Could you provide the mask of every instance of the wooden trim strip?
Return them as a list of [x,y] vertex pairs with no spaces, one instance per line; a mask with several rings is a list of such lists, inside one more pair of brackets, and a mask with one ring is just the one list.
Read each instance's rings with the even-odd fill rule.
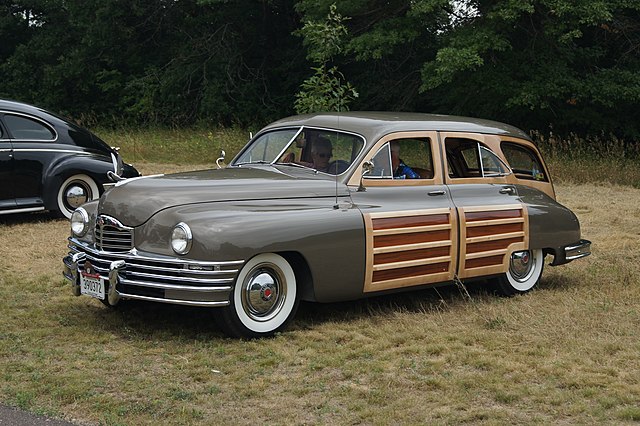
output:
[[519,237],[524,237],[525,235],[524,231],[515,232],[502,234],[494,234],[482,236],[474,237],[466,237],[466,245],[475,243],[492,241],[497,240],[514,238]]
[[506,249],[501,249],[482,252],[472,253],[466,255],[466,260],[476,259],[480,258],[496,256],[502,255],[506,254],[508,250],[505,248]]
[[441,225],[431,225],[410,227],[383,229],[373,230],[373,236],[391,235],[421,232],[436,231],[448,229],[452,229],[450,224],[443,224]]
[[475,221],[471,222],[467,221],[466,224],[469,227],[474,227],[492,225],[499,225],[517,223],[521,223],[526,220],[522,217],[517,217],[519,218],[499,219],[487,220],[479,221]]
[[438,208],[440,209],[422,210],[410,210],[404,211],[384,212],[380,212],[368,213],[368,215],[371,219],[382,218],[407,217],[405,216],[428,216],[442,214],[450,214],[452,209],[446,208]]
[[373,271],[387,270],[401,268],[423,265],[438,263],[447,263],[451,260],[451,256],[443,256],[431,258],[397,262],[381,264],[374,265]]
[[[449,272],[450,268],[450,262],[446,261],[446,262],[437,263],[425,265],[421,265],[408,267],[377,271],[373,272],[372,283],[377,282],[405,278],[410,278],[418,276],[427,277],[435,274],[439,274]],[[424,281],[425,283],[430,281]]]
[[420,249],[427,248],[434,248],[446,246],[452,246],[452,240],[444,240],[440,241],[410,244],[394,246],[380,247],[373,249],[373,254],[387,253],[400,251]]
[[421,285],[426,285],[436,283],[444,282],[452,280],[452,276],[450,272],[443,273],[439,273],[427,275],[421,275],[412,277],[392,279],[374,282],[364,291],[378,291]]
[[523,205],[519,204],[511,204],[509,205],[501,205],[489,206],[491,205],[483,206],[474,206],[462,207],[464,213],[484,212],[504,210],[523,210]]

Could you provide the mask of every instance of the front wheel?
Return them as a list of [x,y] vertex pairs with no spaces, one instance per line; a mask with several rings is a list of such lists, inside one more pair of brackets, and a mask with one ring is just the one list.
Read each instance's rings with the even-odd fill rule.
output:
[[229,306],[225,307],[217,318],[219,326],[230,336],[252,338],[272,336],[275,332],[283,330],[295,314],[299,303],[295,273],[290,264],[280,255],[272,253],[267,253],[256,256],[248,261],[239,273]]
[[515,252],[511,254],[508,271],[496,279],[497,291],[506,296],[510,296],[525,293],[534,288],[538,283],[542,275],[544,263],[544,255],[542,249],[528,250]]
[[92,178],[84,174],[78,174],[67,178],[59,187],[57,195],[57,211],[60,215],[69,219],[75,209],[86,202],[99,198],[99,190],[97,185]]

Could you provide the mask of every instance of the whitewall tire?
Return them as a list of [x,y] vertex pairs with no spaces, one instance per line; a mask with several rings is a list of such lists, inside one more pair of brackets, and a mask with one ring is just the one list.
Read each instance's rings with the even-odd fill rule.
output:
[[230,306],[223,308],[218,317],[220,326],[227,334],[237,337],[243,337],[252,338],[269,336],[285,328],[296,312],[299,302],[296,276],[294,270],[285,258],[275,253],[266,253],[258,255],[251,259],[244,265],[239,274],[230,301]]
[[544,264],[544,255],[542,249],[535,249],[533,250],[519,251],[511,254],[509,261],[509,267],[508,271],[497,279],[497,288],[500,293],[508,296],[525,293],[533,289],[539,282],[542,275]]
[[77,174],[66,179],[59,187],[57,195],[57,211],[60,215],[69,219],[75,209],[86,202],[99,198],[99,188],[92,178],[84,174]]

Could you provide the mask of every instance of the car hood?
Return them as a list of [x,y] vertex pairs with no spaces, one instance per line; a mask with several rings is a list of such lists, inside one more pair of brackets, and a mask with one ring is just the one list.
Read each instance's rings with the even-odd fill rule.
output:
[[338,183],[330,176],[318,174],[311,170],[293,169],[289,175],[276,167],[238,167],[215,170],[209,170],[134,178],[122,181],[104,193],[99,202],[98,213],[116,217],[124,226],[139,226],[160,210],[182,205],[213,202],[327,197],[348,196],[349,192],[344,184]]

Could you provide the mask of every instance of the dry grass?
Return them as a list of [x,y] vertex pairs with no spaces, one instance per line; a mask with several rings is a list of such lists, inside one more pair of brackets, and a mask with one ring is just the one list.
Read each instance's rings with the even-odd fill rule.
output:
[[[130,302],[117,310],[109,310],[93,299],[72,297],[60,274],[68,225],[40,214],[0,218],[0,378],[0,402],[89,424],[398,424],[517,423],[563,424],[622,423],[640,421],[640,342],[636,336],[640,325],[640,232],[640,189],[608,185],[562,185],[558,187],[559,200],[579,214],[584,235],[593,241],[593,256],[556,269],[547,266],[541,287],[526,296],[507,299],[487,295],[480,286],[471,289],[471,302],[454,287],[348,303],[325,305],[303,304],[290,330],[269,340],[247,341],[225,339],[211,321],[211,312],[201,309]],[[142,165],[145,174],[167,171],[173,166]]]

